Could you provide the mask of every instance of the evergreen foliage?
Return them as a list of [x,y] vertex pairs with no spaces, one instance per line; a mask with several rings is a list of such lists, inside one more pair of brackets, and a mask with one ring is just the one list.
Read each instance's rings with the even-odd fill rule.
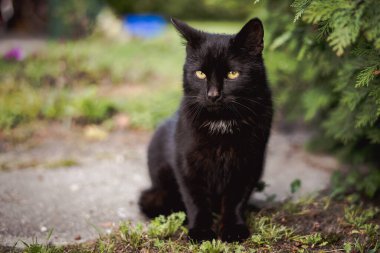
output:
[[293,67],[278,66],[275,73],[276,77],[273,83],[275,91],[277,106],[288,119],[299,118],[301,114],[303,119],[318,130],[316,138],[311,143],[311,147],[338,153],[340,157],[355,164],[369,164],[378,169],[380,165],[380,6],[378,0],[296,0],[292,1],[261,1],[260,4],[265,4],[267,9],[274,11],[266,16],[265,22],[270,31],[272,36],[269,48],[273,51],[267,54],[284,53],[289,57],[288,65]]
[[47,0],[49,9],[48,16],[48,23],[49,33],[54,37],[80,37],[88,34],[93,30],[96,18],[101,9],[104,5],[102,0],[83,0],[79,1],[73,0],[67,0],[63,1],[57,0]]
[[241,8],[244,6],[248,6],[252,5],[252,0],[241,0],[237,1],[233,0],[200,0],[196,1],[190,0],[147,0],[131,1],[107,0],[106,1],[114,11],[118,14],[124,15],[130,13],[143,13],[150,12],[163,14],[167,17],[171,16],[182,19],[199,20],[239,20],[247,18],[251,13],[251,8]]

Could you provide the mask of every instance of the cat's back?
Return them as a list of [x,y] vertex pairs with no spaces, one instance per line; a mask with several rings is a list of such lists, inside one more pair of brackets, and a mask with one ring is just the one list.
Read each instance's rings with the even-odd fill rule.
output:
[[178,119],[178,112],[175,112],[171,117],[167,119],[158,126],[152,138],[148,148],[148,161],[156,163],[164,159],[172,165],[174,160],[173,155],[175,151],[176,147],[174,138],[176,130]]

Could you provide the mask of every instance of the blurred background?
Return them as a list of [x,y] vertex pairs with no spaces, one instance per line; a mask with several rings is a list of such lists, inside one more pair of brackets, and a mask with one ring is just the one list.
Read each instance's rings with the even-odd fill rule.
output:
[[346,170],[333,173],[332,183],[335,195],[354,192],[373,199],[380,190],[380,31],[380,8],[375,0],[363,1],[320,1],[300,0],[296,1],[212,0],[145,0],[133,1],[107,0],[1,0],[0,37],[0,154],[0,170],[7,171],[41,166],[46,167],[69,167],[79,164],[75,159],[64,157],[57,161],[40,161],[44,154],[33,153],[28,160],[23,159],[27,152],[7,155],[23,145],[33,147],[43,139],[51,138],[53,132],[61,132],[53,137],[61,141],[78,131],[90,140],[106,140],[115,130],[140,135],[149,134],[160,121],[175,111],[181,97],[181,80],[184,48],[178,35],[170,24],[170,16],[182,19],[198,29],[218,33],[236,33],[248,19],[256,16],[263,20],[265,31],[265,47],[264,56],[270,84],[273,91],[276,111],[275,130],[285,133],[307,133],[307,138],[300,138],[300,145],[309,151],[332,155],[341,161]]

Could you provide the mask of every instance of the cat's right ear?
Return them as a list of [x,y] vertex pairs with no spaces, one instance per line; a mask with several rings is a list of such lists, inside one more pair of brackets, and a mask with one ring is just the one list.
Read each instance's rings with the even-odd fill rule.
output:
[[176,29],[187,42],[189,46],[196,47],[202,42],[203,38],[203,33],[200,31],[193,28],[184,22],[174,18],[171,18],[171,21],[174,26]]
[[239,48],[243,48],[247,50],[248,50],[249,53],[254,55],[261,54],[263,50],[264,44],[263,39],[264,35],[264,31],[262,22],[257,18],[253,18],[245,24],[243,28],[240,31],[235,37],[234,39],[234,43],[235,47]]

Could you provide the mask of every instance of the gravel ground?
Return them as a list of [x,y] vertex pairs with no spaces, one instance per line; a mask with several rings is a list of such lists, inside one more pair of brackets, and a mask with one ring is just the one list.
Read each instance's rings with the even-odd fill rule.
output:
[[[98,232],[107,233],[122,220],[141,221],[145,220],[139,212],[136,204],[139,191],[149,185],[145,154],[146,147],[150,137],[150,133],[143,132],[117,131],[107,135],[98,140],[87,138],[83,130],[62,129],[52,133],[52,129],[42,129],[31,142],[0,151],[0,164],[5,170],[0,171],[0,245],[12,245],[19,240],[30,241],[36,237],[40,243],[44,241],[50,229],[54,229],[51,240],[55,243],[67,243],[84,241],[98,236]],[[329,157],[312,155],[305,152],[302,147],[307,138],[306,134],[287,134],[274,130],[269,145],[265,174],[263,180],[269,185],[263,193],[254,194],[253,203],[263,200],[276,193],[276,200],[282,200],[290,196],[290,183],[295,179],[300,179],[302,183],[301,190],[295,195],[300,196],[327,188],[331,171],[338,167],[337,161]]]

